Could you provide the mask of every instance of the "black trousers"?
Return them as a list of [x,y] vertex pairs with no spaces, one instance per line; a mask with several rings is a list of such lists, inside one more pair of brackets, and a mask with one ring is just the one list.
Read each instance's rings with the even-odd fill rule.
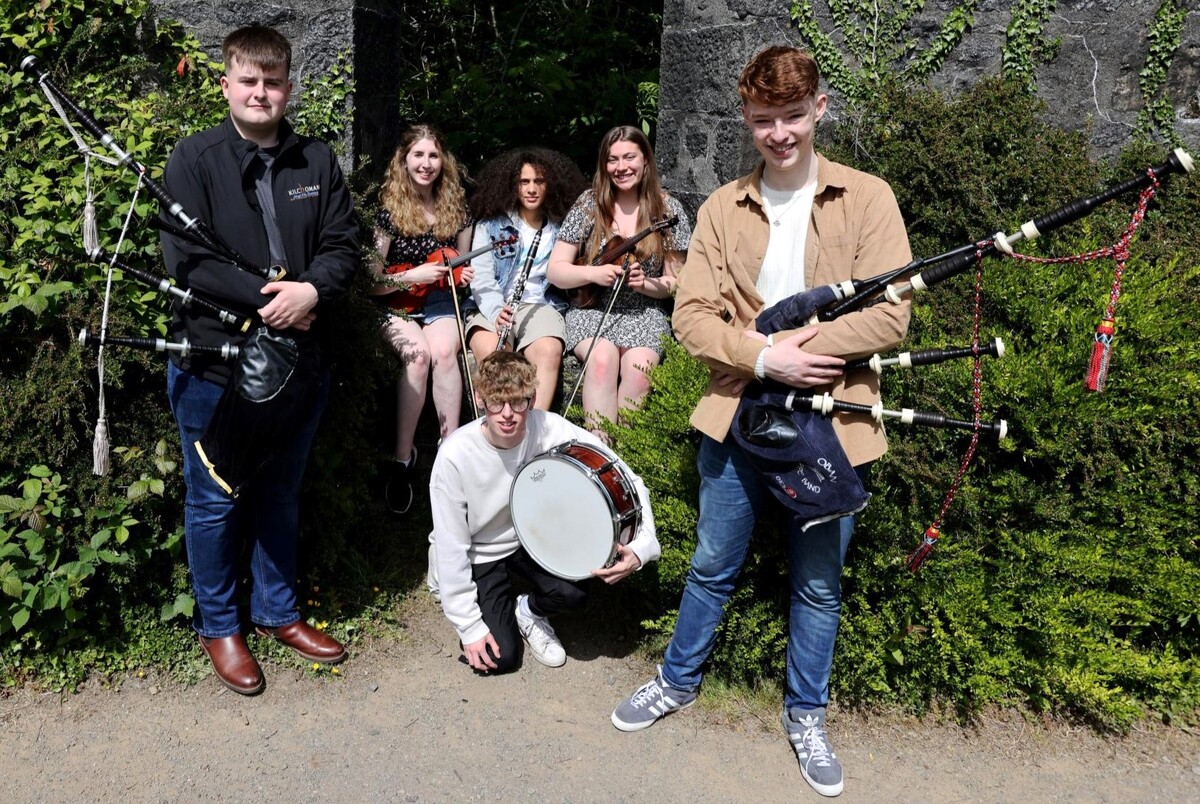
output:
[[534,614],[547,617],[584,605],[588,594],[576,583],[550,574],[532,559],[522,547],[515,552],[499,561],[472,565],[472,576],[477,588],[477,596],[483,619],[500,649],[500,657],[492,657],[497,665],[496,673],[510,672],[520,667],[524,646],[515,616],[516,598],[512,591],[511,576],[515,574],[529,581],[535,587],[529,598],[529,607]]

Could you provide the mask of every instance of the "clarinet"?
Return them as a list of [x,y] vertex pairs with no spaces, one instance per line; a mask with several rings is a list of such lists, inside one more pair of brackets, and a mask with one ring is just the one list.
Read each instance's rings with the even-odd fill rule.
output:
[[86,329],[82,329],[77,339],[81,346],[118,346],[154,352],[175,352],[184,357],[194,354],[212,355],[228,361],[236,360],[240,352],[239,347],[229,343],[218,346],[193,345],[186,338],[181,342],[172,342],[162,338],[126,337],[107,335],[100,336],[91,333]]
[[497,350],[505,348],[505,344],[512,327],[512,321],[515,316],[516,308],[522,296],[526,282],[532,268],[545,224],[544,221],[535,234],[528,255],[522,268],[517,277],[509,297],[504,305],[511,308],[510,322],[499,333],[497,344]]

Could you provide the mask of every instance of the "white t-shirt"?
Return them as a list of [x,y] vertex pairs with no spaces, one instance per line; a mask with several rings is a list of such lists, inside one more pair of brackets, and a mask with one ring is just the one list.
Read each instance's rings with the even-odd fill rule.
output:
[[764,208],[770,225],[768,243],[756,287],[768,307],[790,296],[805,290],[805,255],[808,227],[815,195],[816,181],[815,177],[798,190],[790,191],[774,190],[763,180],[760,185]]
[[[536,254],[518,304],[538,304],[545,303],[545,291],[550,253],[553,247],[554,241],[544,229]],[[518,276],[528,257],[537,229],[528,225],[523,218],[517,215],[521,250],[518,256],[515,268],[503,289],[505,300],[511,295]]]
[[[571,439],[602,447],[597,438],[558,415],[535,409],[526,418],[527,435],[519,445],[505,451],[492,446],[483,435],[483,418],[467,423],[446,438],[440,447],[432,469],[430,491],[433,525],[431,539],[435,548],[440,597],[443,610],[465,645],[474,642],[489,633],[479,608],[476,587],[470,570],[473,564],[497,561],[514,553],[520,547],[510,513],[509,496],[513,480],[525,462]],[[641,505],[641,525],[628,547],[641,559],[642,566],[661,557],[648,491],[642,480],[620,461],[634,486]]]

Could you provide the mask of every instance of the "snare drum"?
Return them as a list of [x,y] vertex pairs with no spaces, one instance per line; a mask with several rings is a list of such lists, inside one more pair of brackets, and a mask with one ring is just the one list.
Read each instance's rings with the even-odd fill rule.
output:
[[571,440],[531,459],[517,473],[510,491],[510,511],[518,539],[528,554],[548,572],[567,580],[579,580],[591,577],[592,571],[610,564],[617,557],[617,544],[627,544],[635,535],[641,519],[641,506],[635,487],[628,473],[611,453],[593,445]]

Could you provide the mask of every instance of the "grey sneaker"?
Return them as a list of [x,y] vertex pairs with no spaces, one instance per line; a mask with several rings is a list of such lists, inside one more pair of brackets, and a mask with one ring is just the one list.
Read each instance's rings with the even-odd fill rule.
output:
[[541,663],[549,667],[562,667],[566,660],[565,651],[553,628],[545,617],[540,617],[530,612],[526,613],[522,608],[527,607],[527,595],[520,595],[515,608],[515,614],[520,634],[527,643],[533,656]]
[[843,771],[825,732],[826,709],[822,707],[810,710],[793,709],[789,712],[785,707],[781,717],[784,730],[797,756],[802,775],[812,788],[821,795],[830,797],[840,795],[843,790]]
[[663,679],[660,665],[656,677],[642,686],[616,708],[612,714],[611,719],[614,726],[621,731],[632,732],[647,728],[665,715],[692,705],[697,700],[697,693],[678,690],[667,685]]

